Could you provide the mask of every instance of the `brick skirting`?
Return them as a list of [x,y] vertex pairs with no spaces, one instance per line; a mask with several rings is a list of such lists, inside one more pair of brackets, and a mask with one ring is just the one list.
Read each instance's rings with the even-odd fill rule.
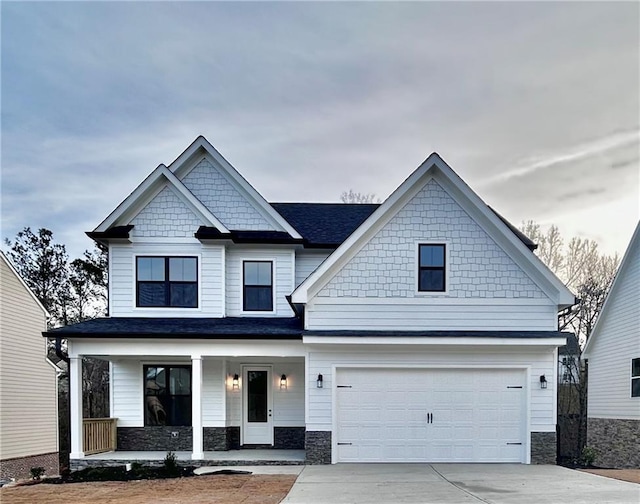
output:
[[46,476],[59,475],[59,453],[55,452],[37,455],[0,460],[0,478],[5,479],[24,479],[31,478],[30,469],[36,467],[44,467]]

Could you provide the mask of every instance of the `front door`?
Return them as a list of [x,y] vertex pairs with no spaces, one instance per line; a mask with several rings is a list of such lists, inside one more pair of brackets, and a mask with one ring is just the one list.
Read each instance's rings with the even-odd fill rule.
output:
[[272,390],[272,373],[271,366],[243,366],[243,421],[242,444],[247,445],[273,445]]

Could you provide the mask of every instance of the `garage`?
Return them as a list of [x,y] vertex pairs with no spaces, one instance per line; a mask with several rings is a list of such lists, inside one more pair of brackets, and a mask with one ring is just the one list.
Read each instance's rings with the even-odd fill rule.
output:
[[526,373],[524,369],[442,369],[338,368],[336,372],[336,462],[508,462],[525,463],[527,450],[526,435]]

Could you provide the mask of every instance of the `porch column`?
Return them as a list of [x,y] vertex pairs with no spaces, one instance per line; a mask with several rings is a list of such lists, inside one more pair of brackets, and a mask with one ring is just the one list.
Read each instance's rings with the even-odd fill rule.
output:
[[203,443],[202,408],[202,402],[201,398],[202,392],[202,356],[192,356],[192,429],[193,447],[192,460],[199,460],[204,458]]
[[77,356],[75,357],[70,357],[69,368],[70,375],[69,379],[70,393],[70,426],[71,448],[70,458],[84,458],[83,445],[83,418],[82,395],[82,357]]

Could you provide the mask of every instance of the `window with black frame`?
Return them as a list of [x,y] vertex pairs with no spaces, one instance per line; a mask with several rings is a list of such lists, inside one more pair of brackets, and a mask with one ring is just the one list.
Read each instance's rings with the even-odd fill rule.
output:
[[640,397],[640,358],[633,358],[631,365],[631,397]]
[[165,307],[198,308],[198,290],[197,257],[176,257],[138,256],[136,260],[136,307]]
[[163,425],[170,426],[191,426],[191,366],[155,365],[146,365],[144,369],[145,426]]
[[446,289],[446,267],[445,263],[446,253],[446,244],[419,244],[419,251],[418,280],[418,291],[423,292],[444,292]]
[[273,311],[273,281],[272,276],[273,263],[270,261],[243,261],[243,311]]

